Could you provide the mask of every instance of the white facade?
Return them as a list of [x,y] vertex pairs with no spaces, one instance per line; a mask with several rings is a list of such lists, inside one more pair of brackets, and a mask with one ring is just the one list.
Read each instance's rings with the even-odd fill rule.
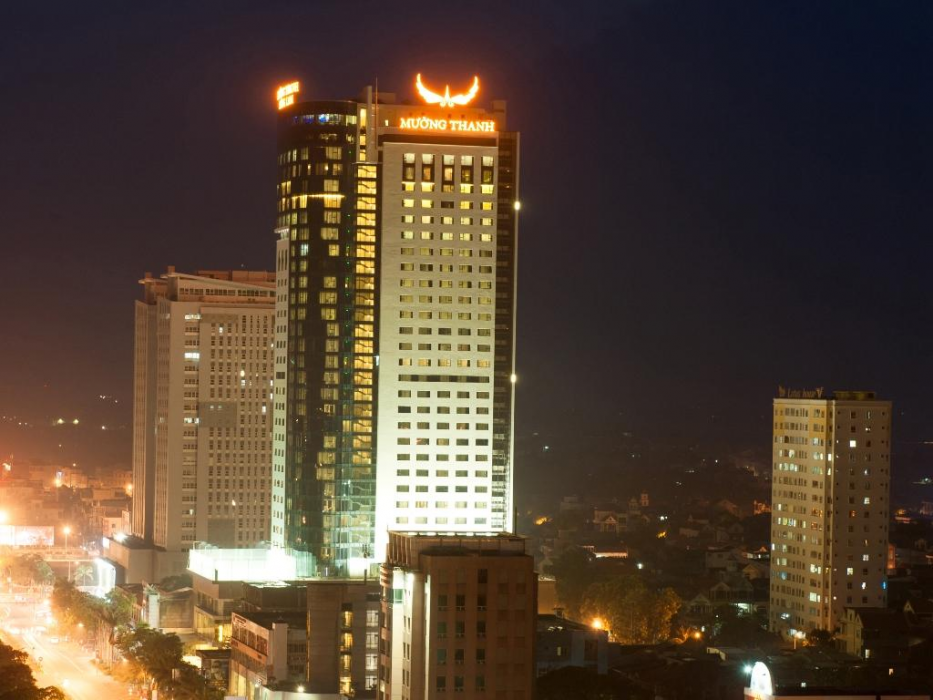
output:
[[[492,433],[496,272],[496,176],[498,149],[496,145],[385,142],[382,148],[381,229],[376,551],[384,552],[389,531],[483,533],[506,529],[503,520],[492,515]],[[492,174],[492,182],[481,183],[483,169]],[[398,133],[392,129],[382,129],[380,133]],[[462,176],[468,168],[473,177]]]
[[274,356],[272,448],[271,508],[270,540],[274,548],[285,548],[285,485],[286,455],[286,420],[288,341],[288,305],[289,249],[288,230],[286,229],[276,242],[276,270],[275,281],[276,289],[274,317]]
[[874,395],[866,392],[837,392],[832,399],[812,398],[780,398],[774,400],[774,418],[772,496],[772,545],[770,591],[770,625],[775,631],[805,633],[814,629],[834,630],[843,618],[845,607],[884,607],[886,603],[886,573],[889,519],[891,402],[874,400]]
[[[144,515],[134,517],[134,534],[148,541],[147,532],[151,527],[151,543],[170,552],[185,552],[198,540],[231,547],[246,547],[269,539],[274,293],[268,274],[243,272],[180,274],[171,269],[162,279],[145,278],[146,300],[137,304],[137,360],[155,363],[150,367],[137,366],[137,407],[144,407],[154,393],[154,412],[136,411],[134,436],[145,435],[155,441],[150,460],[144,448],[134,448],[134,478],[152,488],[134,488],[134,510]],[[155,334],[149,333],[149,323],[140,322],[154,316]],[[140,353],[139,344],[146,344],[147,352]]]

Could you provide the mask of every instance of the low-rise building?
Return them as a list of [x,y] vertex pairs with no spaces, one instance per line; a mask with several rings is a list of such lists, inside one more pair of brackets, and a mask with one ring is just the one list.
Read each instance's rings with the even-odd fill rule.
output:
[[886,608],[860,607],[847,607],[840,622],[840,631],[837,639],[842,650],[849,654],[868,660],[891,662],[906,660],[910,643],[910,635],[906,617],[903,612]]
[[808,681],[801,681],[799,673],[787,673],[782,665],[773,667],[757,661],[751,668],[748,687],[744,688],[744,700],[816,700],[836,698],[838,700],[930,700],[931,696],[928,691],[919,692],[910,688],[873,689],[845,687],[822,682],[820,669],[809,669]]
[[602,675],[608,672],[608,632],[554,615],[538,615],[535,654],[536,675],[541,676],[549,672],[566,667],[580,667]]
[[230,659],[230,677],[228,690],[231,695],[244,697],[248,700],[260,700],[260,688],[267,687],[274,690],[279,681],[297,683],[305,682],[306,675],[307,647],[306,616],[302,613],[272,612],[233,612],[231,616]]

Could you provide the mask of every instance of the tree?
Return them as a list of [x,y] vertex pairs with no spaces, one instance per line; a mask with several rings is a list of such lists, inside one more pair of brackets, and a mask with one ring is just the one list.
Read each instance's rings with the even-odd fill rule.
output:
[[55,686],[48,686],[43,688],[39,688],[38,691],[37,700],[68,700],[68,698],[64,692]]
[[89,564],[81,564],[76,569],[74,575],[74,580],[77,585],[88,585],[88,583],[93,581],[94,577],[94,572],[93,567]]
[[182,662],[175,675],[170,686],[171,691],[177,700],[222,700],[224,696],[223,691],[209,684],[207,680],[198,673],[196,669],[186,663]]
[[65,700],[65,696],[58,688],[50,687],[41,688],[37,687],[31,670],[28,664],[28,655],[5,644],[0,643],[0,700]]
[[52,608],[58,621],[66,627],[74,627],[81,623],[88,631],[96,630],[101,620],[102,610],[104,603],[100,599],[78,590],[73,582],[61,579],[57,579],[53,588],[51,599]]
[[182,660],[183,645],[176,634],[164,634],[145,625],[140,625],[134,629],[123,631],[115,642],[131,667],[136,670],[136,677],[150,685],[166,691],[178,700],[222,700],[224,693],[214,687],[191,666]]
[[582,603],[588,588],[593,583],[592,562],[592,555],[584,549],[577,547],[570,547],[554,559],[547,572],[555,577],[557,594],[560,601],[566,608],[567,617],[574,619],[580,619]]
[[649,589],[641,577],[628,574],[613,577],[604,581],[591,584],[586,591],[581,609],[586,619],[600,619],[614,639],[624,644],[655,644],[668,640],[670,636],[671,622],[682,604],[681,600],[669,587],[658,591]]
[[830,630],[824,629],[814,629],[807,634],[807,643],[814,646],[830,649],[834,647],[834,635]]
[[107,637],[107,645],[104,650],[108,662],[112,663],[113,649],[118,635],[121,630],[132,622],[133,600],[131,596],[120,588],[113,588],[106,596],[103,603],[98,609],[100,635]]
[[10,563],[10,574],[14,581],[21,585],[32,585],[52,582],[54,576],[52,570],[42,557],[33,553],[28,553],[17,557]]
[[174,634],[167,635],[142,624],[133,629],[126,630],[117,637],[116,645],[127,661],[139,670],[150,686],[166,687],[172,682],[172,670],[181,667],[183,646],[178,636]]

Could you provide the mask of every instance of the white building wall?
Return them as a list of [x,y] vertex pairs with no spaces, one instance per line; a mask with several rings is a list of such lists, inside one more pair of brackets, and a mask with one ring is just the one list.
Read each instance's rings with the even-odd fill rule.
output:
[[197,541],[216,541],[227,546],[248,547],[269,539],[271,472],[273,348],[273,290],[262,285],[170,273],[168,294],[158,299],[153,312],[156,318],[156,367],[151,386],[145,387],[156,394],[154,427],[155,449],[152,503],[134,503],[134,507],[153,509],[153,543],[171,552],[186,551]]
[[134,378],[133,431],[133,483],[132,534],[143,539],[152,538],[154,488],[155,438],[156,387],[155,383],[156,361],[156,306],[137,300],[135,307]]
[[[494,163],[498,149],[494,146],[387,143],[383,145],[378,421],[376,552],[384,552],[390,530],[434,532],[489,532],[492,528],[491,505],[493,380],[495,307],[496,187],[481,188],[480,174],[484,156]],[[433,192],[422,190],[421,170],[425,153],[434,156]],[[441,192],[444,156],[454,158],[454,192]],[[473,188],[461,188],[460,173],[464,157],[473,157]],[[407,188],[402,179],[405,154],[414,154],[415,179]],[[404,380],[415,375],[423,381]]]
[[285,488],[287,397],[288,327],[289,242],[286,229],[284,237],[280,237],[276,244],[276,290],[275,311],[273,403],[273,438],[271,496],[271,540],[273,547],[285,548]]

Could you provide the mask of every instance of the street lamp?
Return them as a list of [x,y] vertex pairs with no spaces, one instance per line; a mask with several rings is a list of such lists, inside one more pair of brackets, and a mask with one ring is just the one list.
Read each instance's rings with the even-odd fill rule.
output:
[[65,544],[66,550],[65,555],[67,559],[68,563],[68,573],[67,580],[70,581],[71,579],[71,561],[68,557],[68,539],[71,532],[71,527],[66,525],[63,530],[65,537]]

